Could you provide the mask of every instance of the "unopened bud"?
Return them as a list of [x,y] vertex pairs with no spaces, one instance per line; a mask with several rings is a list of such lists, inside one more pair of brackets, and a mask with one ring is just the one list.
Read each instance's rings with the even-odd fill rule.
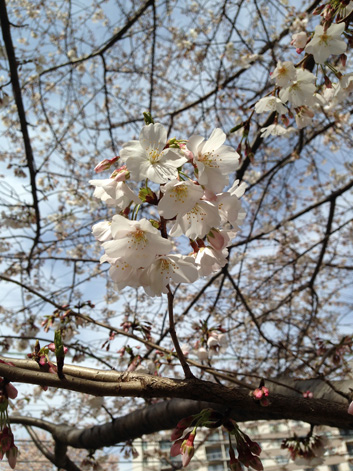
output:
[[109,169],[119,158],[119,156],[117,156],[112,159],[105,159],[98,164],[94,169],[95,172],[98,173]]

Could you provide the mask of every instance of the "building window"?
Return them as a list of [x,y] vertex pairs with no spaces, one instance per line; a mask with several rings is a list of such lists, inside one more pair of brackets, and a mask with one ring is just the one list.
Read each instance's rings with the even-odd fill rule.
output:
[[160,450],[169,450],[171,447],[172,443],[168,440],[161,440],[159,443]]
[[287,464],[288,462],[289,461],[287,456],[283,455],[277,455],[275,458],[276,463],[279,464]]
[[349,456],[353,456],[353,442],[349,442],[351,443],[346,443],[347,453],[348,451]]
[[224,471],[224,467],[223,463],[217,463],[219,464],[214,464],[208,465],[208,471]]
[[330,471],[339,471],[339,465],[335,464],[329,466]]
[[221,447],[213,447],[211,448],[207,448],[206,451],[207,460],[210,461],[218,460],[223,459],[223,456]]

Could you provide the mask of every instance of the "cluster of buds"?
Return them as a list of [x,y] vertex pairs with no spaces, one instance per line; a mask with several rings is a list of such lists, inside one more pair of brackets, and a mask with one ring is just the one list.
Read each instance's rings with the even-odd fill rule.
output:
[[[60,330],[55,332],[54,342],[47,345],[41,348],[38,339],[35,344],[34,351],[28,354],[27,353],[27,357],[36,361],[41,367],[46,367],[47,365],[49,373],[58,374],[59,378],[63,378],[63,373],[62,373],[64,362],[64,357],[68,351],[68,348],[63,345]],[[49,351],[55,353],[56,359],[56,365],[50,360],[49,355]]]
[[353,338],[350,336],[343,336],[338,343],[333,343],[329,340],[317,339],[317,348],[316,352],[318,356],[323,356],[327,358],[330,358],[334,365],[339,365],[343,363],[346,355],[352,353],[353,349]]
[[304,437],[299,437],[295,436],[289,439],[285,439],[282,443],[281,448],[289,450],[291,459],[297,464],[304,464],[312,466],[316,466],[322,464],[323,460],[323,456],[325,452],[325,446],[327,443],[326,438],[310,434]]
[[9,425],[3,427],[0,432],[0,460],[2,460],[5,455],[8,461],[9,465],[12,469],[15,469],[17,458],[18,453],[18,449],[14,442],[14,436]]
[[[211,409],[205,409],[198,414],[187,417],[180,421],[172,433],[171,440],[175,441],[171,448],[171,456],[182,455],[182,463],[184,467],[189,463],[195,452],[195,448],[194,443],[196,435],[197,427],[202,426],[214,429],[222,425],[228,433],[230,446],[229,450],[230,458],[230,469],[233,471],[242,471],[242,466],[251,467],[257,471],[262,471],[263,467],[259,456],[261,452],[261,448],[258,443],[251,440],[239,427],[235,421],[226,415]],[[235,451],[232,446],[231,437],[235,438],[235,447],[237,450],[237,458],[235,455]]]
[[266,386],[261,386],[250,392],[250,396],[253,397],[254,400],[259,402],[261,406],[266,407],[270,404],[270,402],[268,398],[269,394],[269,390]]
[[8,417],[8,399],[15,399],[18,393],[16,388],[3,377],[0,384],[0,460],[2,460],[5,455],[11,468],[14,469],[17,461],[18,449],[14,443],[14,436],[12,432]]
[[152,325],[150,322],[146,321],[141,322],[135,319],[133,320],[135,321],[129,321],[128,316],[125,316],[124,320],[121,324],[121,328],[126,332],[133,333],[136,331],[140,332],[146,340],[150,340],[152,339],[151,335]]
[[349,6],[351,0],[342,0],[338,1],[336,0],[332,0],[318,6],[313,12],[314,15],[321,15],[326,23],[331,24],[335,17],[337,22],[348,16],[352,10]]
[[187,467],[193,456],[195,451],[194,442],[196,435],[197,427],[202,426],[210,428],[216,428],[222,424],[223,420],[223,415],[220,413],[211,409],[203,409],[200,413],[181,419],[172,433],[171,440],[175,441],[171,448],[171,456],[173,457],[181,454],[183,467]]
[[[242,468],[241,464],[246,467],[250,467],[258,471],[263,471],[263,466],[259,456],[262,452],[260,445],[256,442],[252,441],[248,435],[241,431],[237,423],[233,419],[229,419],[223,424],[229,434],[229,441],[230,469],[233,471],[240,471]],[[231,441],[231,437],[235,437],[235,446],[238,453],[238,457],[235,457],[235,452]]]
[[[72,321],[75,315],[76,310],[80,314],[81,309],[87,306],[92,309],[96,307],[89,299],[88,301],[80,302],[72,307],[68,304],[63,305],[59,308],[54,310],[52,314],[45,317],[41,324],[45,332],[48,332],[50,328],[60,325],[60,329],[62,332],[66,340],[67,340],[73,336],[75,332],[72,326]],[[75,319],[76,325],[82,325],[82,319],[76,315]]]
[[196,330],[201,330],[201,340],[197,342],[195,347],[197,355],[200,361],[206,360],[210,357],[226,352],[228,341],[225,329],[220,325],[216,327],[209,328],[206,322],[200,321],[201,327],[196,324],[192,327]]

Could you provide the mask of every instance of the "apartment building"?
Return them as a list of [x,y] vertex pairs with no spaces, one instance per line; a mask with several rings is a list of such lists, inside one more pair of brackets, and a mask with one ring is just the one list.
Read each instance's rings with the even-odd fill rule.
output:
[[[241,424],[241,429],[249,435],[251,439],[259,443],[262,448],[261,458],[265,471],[297,471],[301,470],[310,471],[353,471],[353,431],[342,431],[338,429],[319,427],[315,429],[315,434],[326,437],[328,442],[323,464],[319,466],[305,465],[299,465],[291,460],[288,450],[281,448],[282,440],[294,436],[306,436],[309,431],[309,424],[293,421],[259,421]],[[203,429],[202,433],[198,432],[195,442],[196,453],[188,466],[188,471],[228,471],[229,449],[228,434],[220,429],[214,430]],[[134,445],[139,453],[139,457],[134,460],[132,466],[132,471],[174,471],[182,468],[180,455],[176,457],[170,457],[171,442],[169,441],[170,433],[160,433],[134,441]]]

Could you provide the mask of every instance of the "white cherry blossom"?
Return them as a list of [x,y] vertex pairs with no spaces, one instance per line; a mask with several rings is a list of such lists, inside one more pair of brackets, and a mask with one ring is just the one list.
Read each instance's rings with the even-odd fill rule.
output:
[[173,254],[171,255],[158,257],[153,263],[142,271],[141,278],[141,283],[146,293],[151,296],[159,296],[163,293],[168,293],[167,285],[172,281],[176,283],[192,283],[198,279],[198,270],[195,264],[194,258],[190,256],[184,256],[180,254]]
[[226,139],[226,135],[221,129],[217,128],[212,133],[210,137],[207,141],[201,136],[197,135],[193,135],[189,140],[187,144],[188,149],[192,152],[194,157],[193,161],[197,168],[197,176],[199,183],[212,191],[217,192],[222,191],[224,187],[229,181],[229,174],[233,172],[237,169],[239,162],[239,155],[231,146],[223,145]]
[[143,127],[139,137],[139,141],[135,140],[125,143],[120,154],[120,160],[126,163],[126,167],[130,171],[132,179],[139,181],[147,178],[153,182],[158,183],[165,183],[169,180],[176,178],[179,175],[177,169],[188,160],[182,152],[175,148],[165,148],[167,141],[167,130],[159,123],[147,125]]
[[302,52],[303,48],[304,49],[308,39],[306,32],[302,31],[292,35],[292,40],[290,44],[297,48],[297,52]]
[[196,263],[199,269],[200,276],[208,276],[212,273],[221,269],[228,262],[227,258],[228,254],[228,249],[223,249],[222,251],[216,250],[212,247],[201,247],[198,252],[194,254]]
[[297,75],[297,71],[293,63],[289,61],[282,62],[278,61],[277,65],[274,71],[271,75],[271,78],[275,80],[276,85],[280,87],[287,87],[296,80]]
[[319,64],[323,64],[331,54],[337,55],[345,52],[347,48],[347,43],[340,38],[345,28],[345,22],[338,24],[333,24],[325,31],[323,25],[317,25],[315,29],[315,34],[304,50],[309,54],[313,54],[315,62]]
[[137,195],[133,192],[125,182],[120,182],[110,177],[109,179],[91,180],[88,182],[92,185],[96,187],[93,196],[100,199],[109,206],[116,206],[123,210],[130,205],[131,201],[136,204],[141,203],[141,202]]
[[307,70],[299,69],[297,72],[297,76],[296,80],[288,87],[280,90],[279,97],[285,104],[287,101],[291,102],[294,107],[304,106],[302,105],[309,106],[315,104],[316,100],[315,94],[316,88],[315,82],[316,78],[314,74],[313,74]]
[[204,192],[203,188],[191,181],[181,181],[174,179],[166,184],[162,189],[163,195],[158,205],[158,211],[160,215],[167,219],[171,219],[177,215],[181,216],[192,210],[196,203],[201,200]]
[[128,286],[137,288],[137,287],[141,286],[140,276],[141,274],[141,270],[132,266],[128,263],[122,258],[114,260],[109,270],[109,274],[114,282],[117,289],[120,290]]
[[202,238],[209,232],[212,227],[217,227],[221,221],[217,206],[207,201],[200,201],[188,212],[186,214],[177,216],[176,221],[169,234],[174,237],[178,237],[184,234],[191,239]]
[[309,125],[311,125],[313,117],[314,117],[314,111],[309,108],[304,106],[297,109],[297,114],[296,112],[295,118],[298,129],[301,129]]
[[156,256],[161,255],[165,255],[170,252],[172,248],[172,244],[169,240],[162,238],[159,231],[146,219],[142,219],[138,221],[131,221],[119,215],[115,215],[112,220],[111,229],[113,240],[102,243],[107,255],[113,258],[121,258],[134,268],[146,267],[153,262]]
[[294,129],[295,128],[285,128],[282,126],[278,124],[272,124],[268,126],[267,127],[261,128],[261,137],[264,138],[271,136],[269,135],[280,136],[286,136],[291,133]]
[[255,109],[256,113],[271,112],[276,112],[282,115],[282,114],[286,114],[288,110],[280,99],[274,96],[267,96],[269,97],[264,97],[259,100],[255,105]]
[[111,231],[111,223],[108,221],[103,221],[96,223],[92,228],[92,232],[94,236],[98,241],[103,242],[110,240],[111,240],[112,236]]

